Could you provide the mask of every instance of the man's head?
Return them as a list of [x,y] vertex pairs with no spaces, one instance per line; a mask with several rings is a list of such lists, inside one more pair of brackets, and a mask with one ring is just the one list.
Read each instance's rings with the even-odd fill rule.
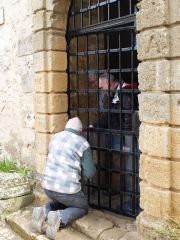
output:
[[110,89],[112,89],[112,90],[116,88],[118,84],[117,80],[115,79],[114,75],[106,73],[102,74],[101,74],[99,78],[99,88],[103,90],[108,90],[109,86],[109,81],[110,83]]
[[81,132],[82,132],[82,128],[83,128],[81,120],[77,117],[75,117],[70,119],[69,119],[67,123],[66,124],[65,128],[70,128],[76,131]]

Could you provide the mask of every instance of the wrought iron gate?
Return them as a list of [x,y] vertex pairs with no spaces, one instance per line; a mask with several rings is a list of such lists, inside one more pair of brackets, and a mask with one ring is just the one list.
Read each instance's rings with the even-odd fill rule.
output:
[[[73,0],[69,13],[67,35],[68,71],[68,78],[69,116],[79,116],[83,123],[84,127],[84,134],[92,145],[93,155],[97,165],[97,175],[83,187],[87,192],[90,205],[97,208],[101,208],[131,216],[136,216],[139,212],[139,173],[138,175],[139,163],[138,136],[137,137],[138,128],[135,124],[135,118],[138,108],[137,96],[138,92],[137,65],[136,39],[135,32],[135,22],[136,0]],[[111,108],[112,97],[118,94],[118,100],[121,104],[125,95],[129,96],[131,109],[125,109],[120,103],[117,109]],[[103,75],[108,77],[108,88],[105,92],[100,87],[99,78]],[[125,121],[127,116],[131,118],[131,126],[128,128],[124,128],[122,123]],[[119,125],[114,127],[112,121],[114,115],[118,117]],[[118,88],[111,88],[111,78],[118,84]],[[102,123],[103,116],[106,116],[106,128]],[[106,99],[107,105],[103,106],[103,99]],[[92,128],[88,126],[96,125]]]

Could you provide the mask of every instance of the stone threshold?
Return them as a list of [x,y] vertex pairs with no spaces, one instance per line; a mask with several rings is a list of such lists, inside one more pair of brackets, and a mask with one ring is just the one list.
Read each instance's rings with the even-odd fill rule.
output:
[[[77,220],[70,226],[60,229],[57,235],[56,240],[68,240],[72,239],[77,240],[121,240],[139,240],[139,238],[136,229],[135,220],[131,218],[126,217],[112,213],[90,209],[88,214],[82,218]],[[32,211],[34,206],[30,206],[6,216],[6,220],[7,224],[11,227],[14,232],[19,235],[22,239],[27,240],[49,240],[45,235],[41,235],[37,233],[32,229],[31,222]]]

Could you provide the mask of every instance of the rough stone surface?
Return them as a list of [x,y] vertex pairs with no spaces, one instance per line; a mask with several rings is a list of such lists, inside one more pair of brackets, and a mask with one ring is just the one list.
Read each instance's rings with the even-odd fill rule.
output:
[[41,73],[35,74],[35,88],[36,92],[41,92],[43,93],[48,92],[46,93],[55,92],[66,92],[67,90],[67,74],[65,73],[53,72],[47,73]]
[[180,230],[176,229],[171,222],[161,218],[161,219],[149,216],[143,212],[139,214],[136,221],[138,230],[141,234],[141,235],[140,239],[145,240],[168,240],[166,239],[173,240],[179,240],[180,232]]
[[[171,82],[170,75],[170,69],[171,69],[170,65],[171,62],[167,60],[163,60],[159,61],[155,60],[153,61],[151,61],[141,62],[138,67],[138,71],[139,75],[138,76],[139,84],[139,88],[144,91],[153,91],[157,90],[162,91],[169,91],[171,88],[172,82],[175,82],[172,80]],[[177,83],[178,85],[178,80],[177,82],[176,77],[175,75],[174,79]],[[174,74],[176,74],[176,71],[174,71]]]
[[155,0],[157,1],[151,0],[142,0],[138,6],[140,10],[137,14],[137,30],[139,31],[145,28],[158,26],[167,24],[168,22],[168,0]]
[[36,109],[35,107],[36,113],[52,113],[50,114],[57,113],[66,113],[67,111],[68,105],[67,98],[67,94],[54,94],[56,93],[48,94],[42,94],[38,93],[40,94],[36,94],[35,99]]
[[180,173],[179,175],[180,169],[180,162],[178,162],[172,161],[171,164],[172,177],[172,181],[171,185],[172,183],[172,188],[178,190],[180,190]]
[[4,214],[9,212],[13,212],[18,210],[32,203],[34,199],[34,194],[28,194],[23,196],[17,197],[16,197],[4,200],[0,200],[0,214]]
[[152,187],[147,185],[145,182],[141,182],[140,185],[141,192],[140,201],[140,205],[142,208],[148,215],[161,218],[166,218],[170,216],[171,214],[171,192],[166,190],[162,190],[156,189]]
[[34,144],[34,118],[33,114],[34,110],[33,101],[33,65],[32,26],[32,10],[30,0],[18,1],[11,0],[7,1],[3,0],[0,3],[0,9],[4,7],[5,24],[0,25],[0,100],[0,143],[1,147],[0,152],[0,157],[18,158],[25,162],[28,158],[29,160],[28,164],[35,165],[33,164]]
[[36,133],[36,153],[42,154],[45,155],[48,153],[48,147],[50,140],[52,136],[51,134],[40,133]]
[[171,154],[172,158],[178,159],[179,161],[180,157],[180,128],[172,128],[171,131]]
[[77,220],[74,224],[74,226],[76,229],[80,229],[82,233],[83,233],[89,237],[95,239],[101,234],[104,230],[113,228],[113,224],[111,221],[101,218],[99,218],[96,214],[90,213],[89,214],[82,218]]
[[159,159],[150,157],[146,155],[141,155],[140,160],[140,178],[141,178],[148,183],[159,187],[166,188],[168,188],[167,189],[171,187],[171,162],[166,159]]
[[106,230],[99,236],[99,240],[111,240],[109,239],[113,240],[117,240],[122,239],[122,238],[127,231],[124,229],[119,228],[115,227],[114,228],[107,230]]
[[22,238],[18,236],[18,235],[13,232],[9,226],[3,222],[0,222],[0,240],[22,240]]
[[66,42],[65,33],[61,31],[56,30],[52,30],[44,31],[43,30],[34,34],[33,39],[34,52],[43,51],[53,50],[62,51],[66,51]]
[[60,14],[52,11],[48,11],[42,10],[37,12],[36,12],[33,17],[33,28],[35,32],[36,32],[43,29],[55,28],[56,29],[65,31],[66,30],[67,22],[67,12],[66,11]]
[[[121,240],[119,239],[137,240],[137,232],[134,226],[134,219],[125,217],[118,215],[100,211],[94,210],[91,209],[89,214],[80,219],[75,221],[71,226],[68,226],[59,230],[55,239],[56,240],[68,240],[72,239],[79,240],[91,240],[89,239],[98,240]],[[33,206],[31,206],[25,208],[25,209],[12,214],[6,217],[7,222],[15,232],[19,234],[23,239],[28,240],[47,240],[47,237],[45,235],[41,235],[35,232],[31,225],[31,219]],[[114,221],[116,218],[116,223],[120,224],[121,222],[133,225],[128,229],[128,227],[124,225],[119,225],[121,226],[114,225]],[[92,234],[86,227],[91,228]],[[96,229],[99,232],[95,233]],[[100,227],[100,230],[97,228]],[[134,236],[134,238],[131,237]],[[119,217],[119,222],[118,220]]]
[[180,203],[179,205],[180,199],[180,193],[178,192],[172,192],[172,197],[171,195],[172,199],[172,216],[175,216],[179,218],[180,214]]
[[53,71],[66,71],[67,65],[67,56],[66,52],[56,51],[43,51],[35,53],[34,54],[34,71],[36,72]]
[[44,170],[47,159],[47,153],[45,154],[40,154],[36,153],[36,169],[37,173],[42,174]]
[[178,0],[172,0],[174,1],[169,0],[169,7],[170,23],[175,23],[180,22],[180,1]]
[[122,240],[139,240],[140,239],[138,233],[136,232],[129,232],[125,234],[121,239]]
[[171,94],[170,98],[171,96],[171,124],[176,125],[180,125],[180,94],[178,93],[176,94]]
[[36,114],[36,127],[37,131],[46,133],[56,133],[60,131],[64,130],[64,128],[68,118],[67,114],[54,114],[50,115],[40,114]]
[[178,43],[179,43],[180,37],[180,25],[176,26],[174,26],[170,28],[170,54],[171,57],[176,57],[180,56],[180,47]]
[[[170,158],[171,156],[171,132],[169,127],[146,124],[142,123],[140,127],[140,139],[139,137],[140,148],[143,153],[147,153],[148,155],[161,157],[164,158]],[[178,151],[177,146],[178,145],[174,143],[174,152]]]
[[141,121],[151,123],[159,124],[163,123],[162,124],[170,123],[170,96],[169,94],[157,93],[143,93],[138,96],[139,101],[139,104],[140,108],[139,113]]
[[165,27],[160,27],[162,28],[156,29],[147,30],[140,32],[137,36],[137,41],[138,59],[141,60],[151,59],[158,58],[167,57],[170,55],[169,38],[169,29]]

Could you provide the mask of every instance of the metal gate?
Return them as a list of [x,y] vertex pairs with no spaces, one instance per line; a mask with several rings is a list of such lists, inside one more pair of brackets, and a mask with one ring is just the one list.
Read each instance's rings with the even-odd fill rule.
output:
[[[84,189],[87,193],[90,205],[96,208],[100,208],[112,211],[129,216],[137,216],[139,212],[139,176],[138,172],[139,166],[138,127],[137,121],[138,105],[137,97],[138,91],[136,38],[135,31],[135,24],[136,0],[73,0],[71,6],[69,13],[67,35],[68,71],[68,89],[69,105],[68,109],[70,117],[79,116],[83,123],[84,129],[84,135],[88,140],[92,146],[93,156],[97,166],[97,173],[95,177],[84,185]],[[99,78],[106,78],[106,89],[102,88]],[[111,106],[116,97],[118,103],[116,109]],[[131,119],[129,126],[125,123],[127,119]],[[113,119],[119,120],[115,127]],[[124,107],[129,100],[129,108]]]

